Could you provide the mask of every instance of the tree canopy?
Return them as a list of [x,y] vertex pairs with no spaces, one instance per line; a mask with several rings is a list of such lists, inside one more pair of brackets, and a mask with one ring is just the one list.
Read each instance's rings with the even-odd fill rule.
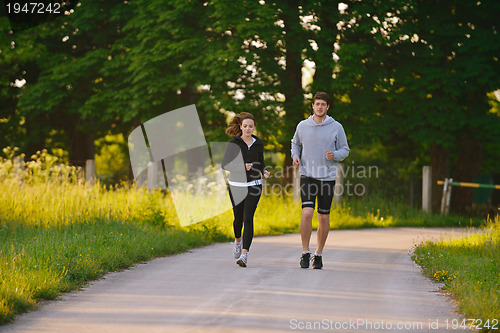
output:
[[[268,150],[284,153],[289,164],[290,140],[298,122],[310,113],[310,99],[315,91],[327,91],[333,98],[332,116],[343,124],[352,147],[361,150],[378,145],[389,158],[388,165],[403,179],[418,177],[422,164],[433,164],[435,179],[451,176],[462,181],[472,181],[479,172],[494,173],[500,171],[500,127],[494,91],[500,88],[498,17],[500,13],[500,2],[491,0],[477,2],[409,0],[387,1],[295,1],[289,0],[261,1],[90,0],[77,3],[71,13],[23,31],[12,31],[7,17],[0,17],[0,139],[3,145],[18,146],[29,155],[42,148],[62,148],[68,151],[71,163],[81,165],[85,159],[94,157],[94,141],[111,133],[128,135],[133,128],[157,115],[190,104],[196,104],[208,141],[228,140],[224,133],[227,118],[233,112],[249,111],[256,115],[259,133],[266,141]],[[454,201],[462,205],[471,200],[471,192],[464,195],[459,192]],[[313,73],[310,77],[303,75],[307,67]]]

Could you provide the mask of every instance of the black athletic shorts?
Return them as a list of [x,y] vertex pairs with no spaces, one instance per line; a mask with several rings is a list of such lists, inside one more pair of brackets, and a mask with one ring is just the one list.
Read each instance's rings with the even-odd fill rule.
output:
[[329,214],[334,194],[335,181],[323,181],[312,178],[311,177],[301,176],[300,182],[301,194],[302,208],[307,207],[315,208],[315,202],[317,197],[318,204],[318,208],[317,210],[318,214]]

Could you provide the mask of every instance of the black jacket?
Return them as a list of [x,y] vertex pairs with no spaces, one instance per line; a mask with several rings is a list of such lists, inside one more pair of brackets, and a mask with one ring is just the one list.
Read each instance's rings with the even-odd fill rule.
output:
[[[226,147],[222,163],[222,168],[225,170],[230,171],[230,175],[229,180],[237,182],[246,182],[261,179],[263,173],[266,168],[263,155],[264,147],[263,141],[256,136],[252,135],[256,140],[249,148],[240,136],[233,137],[229,142]],[[251,169],[247,171],[244,167],[241,167],[241,160],[235,160],[240,152],[243,159],[243,163],[252,163],[253,165]],[[234,161],[235,163],[230,163]]]

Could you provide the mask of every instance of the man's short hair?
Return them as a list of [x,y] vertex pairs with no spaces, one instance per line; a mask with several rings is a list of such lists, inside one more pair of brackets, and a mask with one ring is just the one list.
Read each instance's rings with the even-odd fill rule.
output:
[[329,95],[325,92],[317,92],[313,97],[313,104],[317,99],[324,100],[327,104],[329,107],[330,103],[330,99]]

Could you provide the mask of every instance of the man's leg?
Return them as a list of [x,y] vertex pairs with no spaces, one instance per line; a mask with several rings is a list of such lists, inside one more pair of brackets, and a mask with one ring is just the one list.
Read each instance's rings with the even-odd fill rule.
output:
[[317,269],[321,269],[323,267],[322,260],[322,253],[329,233],[330,225],[330,210],[332,202],[334,191],[335,181],[323,181],[321,185],[321,190],[318,196],[318,218],[317,243],[317,247],[315,253],[313,264],[313,268]]
[[330,223],[329,214],[318,214],[318,220],[319,222],[317,232],[317,248],[315,252],[317,254],[322,254],[329,232]]
[[302,213],[300,225],[302,245],[303,252],[309,251],[310,238],[312,233],[312,218],[314,213],[315,203],[316,198],[319,188],[312,178],[301,176],[300,183],[301,194],[302,208]]
[[310,238],[312,233],[312,219],[314,212],[314,208],[310,207],[304,207],[302,210],[302,214],[300,226],[302,244],[302,248],[303,252],[305,251],[309,251]]
[[310,239],[312,232],[312,218],[314,213],[315,203],[317,192],[317,186],[312,179],[307,177],[301,176],[300,184],[301,188],[302,213],[300,225],[302,246],[302,255],[300,261],[300,268],[308,268],[310,264],[310,260],[311,256],[309,249]]

